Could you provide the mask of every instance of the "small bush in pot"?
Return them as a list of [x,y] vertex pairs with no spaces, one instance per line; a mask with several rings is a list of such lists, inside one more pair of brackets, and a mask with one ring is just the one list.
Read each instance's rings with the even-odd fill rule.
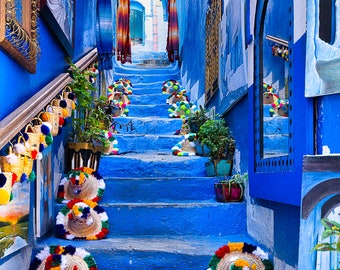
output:
[[214,184],[214,187],[216,196],[216,200],[220,202],[238,202],[243,200],[245,182],[248,178],[248,174],[235,174],[230,178],[226,178]]
[[[231,174],[232,166],[232,161],[235,151],[235,147],[236,145],[235,140],[224,119],[221,118],[217,119],[208,119],[200,128],[197,134],[198,139],[202,144],[207,146],[209,149],[210,162],[206,163],[207,172],[207,176],[222,175],[226,176]],[[219,167],[221,170],[220,172]]]

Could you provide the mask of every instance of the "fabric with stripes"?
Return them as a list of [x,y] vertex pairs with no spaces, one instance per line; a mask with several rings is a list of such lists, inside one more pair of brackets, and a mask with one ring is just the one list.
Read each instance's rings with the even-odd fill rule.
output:
[[168,28],[167,45],[166,47],[168,55],[168,58],[170,62],[174,62],[175,60],[179,60],[179,43],[178,22],[178,17],[176,4],[176,0],[168,0]]
[[109,70],[113,68],[112,58],[114,54],[113,49],[113,36],[112,15],[111,0],[97,0],[97,25],[96,38],[97,44],[98,58],[99,70]]
[[130,28],[130,23],[129,19],[130,15],[130,1],[128,0],[119,0],[119,3],[117,13],[117,60],[124,64],[124,63],[129,62],[131,63],[131,51]]

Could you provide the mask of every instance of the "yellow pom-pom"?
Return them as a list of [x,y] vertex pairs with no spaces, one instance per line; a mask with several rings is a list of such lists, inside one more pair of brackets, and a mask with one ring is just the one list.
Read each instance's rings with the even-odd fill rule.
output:
[[75,110],[76,106],[75,107],[75,102],[72,102],[71,107],[72,110]]
[[2,205],[7,204],[10,200],[10,194],[7,190],[3,189],[0,189],[0,205]]
[[62,115],[65,119],[68,115],[68,113],[67,109],[63,108],[62,111]]

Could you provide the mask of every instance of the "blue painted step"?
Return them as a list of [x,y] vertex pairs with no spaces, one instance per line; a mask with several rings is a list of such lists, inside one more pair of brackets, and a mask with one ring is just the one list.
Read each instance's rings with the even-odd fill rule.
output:
[[98,269],[103,270],[130,270],[158,269],[165,270],[182,269],[199,270],[206,269],[211,257],[218,248],[230,242],[244,242],[256,244],[252,239],[243,235],[211,236],[165,236],[132,236],[108,238],[95,241],[78,241],[76,242],[52,237],[41,242],[37,245],[33,251],[33,256],[47,245],[54,245],[59,244],[63,246],[72,245],[86,249],[95,259]]
[[215,196],[213,185],[217,180],[212,177],[194,177],[176,177],[154,178],[127,178],[113,177],[105,179],[106,187],[104,195],[100,203],[113,203],[120,202],[124,203],[133,202],[139,203],[162,202],[174,202],[179,201],[183,202],[206,201],[214,200]]
[[147,153],[128,153],[123,155],[105,156],[101,156],[100,165],[98,171],[104,178],[117,177],[161,177],[167,177],[171,176],[176,177],[193,177],[197,176],[201,177],[206,175],[205,162],[209,159],[206,157],[195,156],[183,157],[175,156],[170,153],[166,154],[160,153],[160,154],[153,152]]
[[179,80],[180,76],[179,77],[179,73],[177,70],[171,71],[165,73],[160,70],[157,73],[153,72],[145,72],[145,70],[143,70],[135,69],[136,72],[132,74],[128,74],[123,72],[116,71],[115,75],[114,76],[114,80],[120,79],[121,78],[125,78],[130,80],[133,86],[137,84],[138,83],[146,83],[154,81],[159,81],[159,82],[163,81],[163,82],[169,79]]
[[131,95],[130,98],[131,104],[145,105],[158,104],[166,104],[166,100],[168,96],[169,95],[162,94],[161,91],[158,93],[146,95]]
[[[216,236],[220,235],[237,234],[246,234],[246,222],[245,217],[246,206],[244,202],[238,203],[219,203],[214,200],[208,201],[180,202],[164,203],[166,202],[140,203],[123,203],[119,202],[115,203],[110,203],[100,202],[100,204],[105,210],[109,218],[109,232],[107,238],[123,235],[127,236],[158,235],[180,236],[191,235],[202,236],[207,235]],[[63,205],[56,205],[56,214]],[[226,223],[226,212],[228,221]],[[140,194],[141,198],[144,195]]]
[[183,121],[179,118],[164,118],[154,117],[118,117],[113,119],[113,124],[115,125],[115,129],[118,133],[123,134],[151,134],[155,135],[164,134],[173,135],[176,131],[181,129]]
[[119,153],[124,153],[128,152],[141,153],[147,151],[149,152],[152,151],[160,153],[166,153],[171,154],[171,148],[183,140],[183,136],[175,135],[153,135],[145,134],[147,135],[141,134],[116,134],[114,135],[118,142]]
[[169,115],[168,108],[171,107],[167,104],[147,105],[136,105],[130,104],[128,107],[129,111],[128,115],[131,117],[148,117],[158,115],[158,117],[166,118],[170,116]]

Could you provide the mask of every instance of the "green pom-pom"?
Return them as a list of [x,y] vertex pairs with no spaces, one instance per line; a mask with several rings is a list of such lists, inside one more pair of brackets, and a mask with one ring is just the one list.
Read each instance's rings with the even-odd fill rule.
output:
[[33,181],[37,178],[36,177],[35,171],[32,170],[31,174],[30,174],[28,179],[29,181]]
[[45,141],[47,145],[51,145],[53,142],[53,138],[50,132],[49,134],[45,136]]

